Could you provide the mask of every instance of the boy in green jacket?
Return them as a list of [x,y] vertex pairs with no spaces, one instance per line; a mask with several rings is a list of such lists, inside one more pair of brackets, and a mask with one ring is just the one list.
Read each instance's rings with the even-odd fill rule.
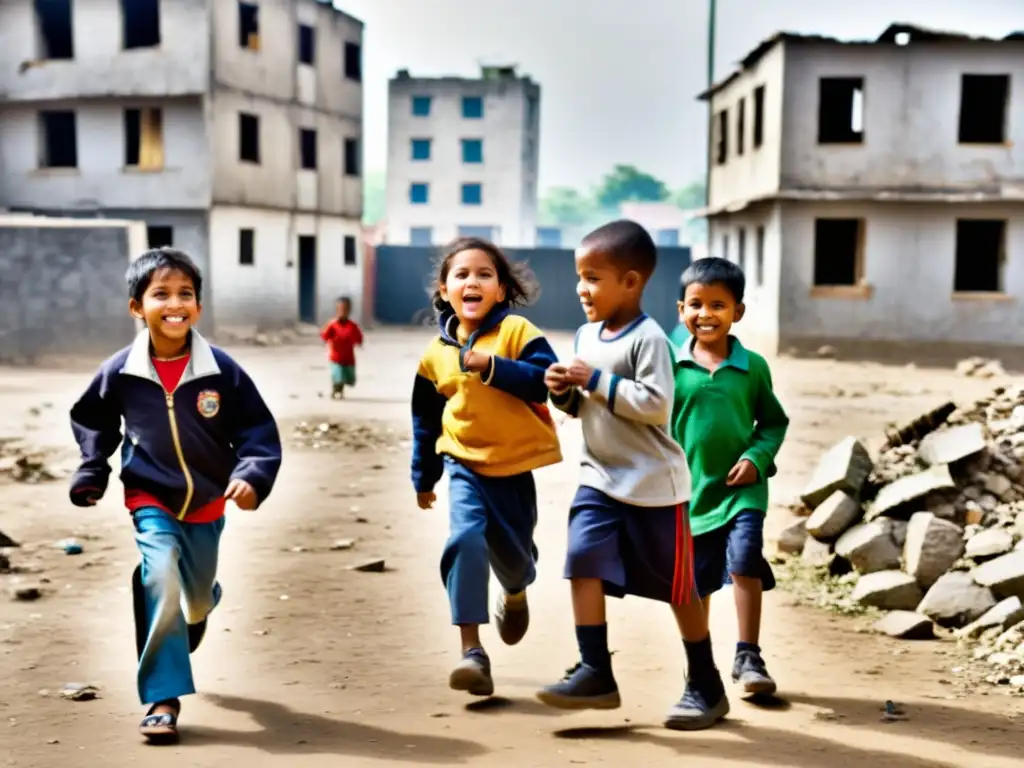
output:
[[768,478],[776,473],[774,462],[790,422],[773,391],[769,367],[763,357],[745,348],[729,331],[744,315],[745,276],[740,268],[728,260],[712,257],[694,261],[683,274],[678,309],[690,337],[678,347],[671,429],[674,438],[684,447],[693,482],[689,512],[693,536],[697,589],[708,610],[712,593],[732,582],[740,632],[732,678],[749,694],[771,695],[777,686],[766,670],[759,645],[762,593],[776,585],[771,569],[763,555],[763,531],[768,502]]

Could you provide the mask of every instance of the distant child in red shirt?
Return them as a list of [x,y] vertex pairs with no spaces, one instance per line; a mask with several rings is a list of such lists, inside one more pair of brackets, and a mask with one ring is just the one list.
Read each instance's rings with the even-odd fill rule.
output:
[[327,324],[321,332],[321,337],[327,344],[330,363],[332,386],[332,399],[343,399],[345,386],[354,386],[356,382],[355,345],[363,346],[363,338],[360,326],[349,317],[351,310],[351,300],[345,296],[337,299],[336,310],[336,317]]

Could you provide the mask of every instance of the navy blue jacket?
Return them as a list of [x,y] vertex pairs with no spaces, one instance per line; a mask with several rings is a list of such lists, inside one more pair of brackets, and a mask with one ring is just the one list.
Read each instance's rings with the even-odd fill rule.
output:
[[[84,507],[88,496],[99,498],[106,491],[110,473],[109,459],[121,444],[122,469],[120,479],[126,488],[146,492],[162,502],[181,519],[223,495],[231,479],[241,479],[252,485],[261,504],[270,494],[281,464],[282,447],[276,422],[251,379],[227,353],[211,346],[193,329],[190,360],[173,395],[166,392],[155,371],[150,358],[148,330],[139,334],[134,343],[105,361],[83,395],[70,410],[72,429],[81,451],[82,462],[71,482],[71,502]],[[125,429],[122,443],[122,417]]]

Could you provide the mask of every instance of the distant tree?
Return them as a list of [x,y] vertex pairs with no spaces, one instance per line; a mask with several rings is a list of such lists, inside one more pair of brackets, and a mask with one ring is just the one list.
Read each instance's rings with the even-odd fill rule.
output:
[[706,197],[706,186],[704,180],[699,180],[691,183],[675,192],[673,196],[673,202],[679,207],[683,209],[689,209],[704,208]]
[[367,225],[377,224],[386,217],[386,174],[382,171],[371,171],[364,174],[363,193],[363,223]]
[[592,200],[575,188],[567,187],[555,187],[548,190],[540,202],[540,215],[543,222],[550,225],[573,226],[582,225],[591,219],[596,211]]
[[599,207],[605,209],[617,209],[621,203],[629,201],[654,202],[666,200],[669,196],[669,191],[665,183],[653,176],[639,170],[632,165],[615,165],[611,173],[607,174],[595,194],[595,199]]

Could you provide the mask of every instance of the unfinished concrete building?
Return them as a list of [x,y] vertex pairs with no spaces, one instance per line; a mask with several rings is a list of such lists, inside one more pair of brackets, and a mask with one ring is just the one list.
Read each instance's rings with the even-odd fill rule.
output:
[[895,23],[876,40],[851,42],[779,32],[748,54],[737,70],[701,96],[710,103],[709,253],[741,263],[749,278],[748,315],[737,328],[741,337],[766,350],[813,349],[828,343],[846,355],[945,358],[972,353],[1024,359],[1024,90],[1024,34],[986,40]]
[[362,289],[359,240],[362,209],[362,23],[325,2],[311,0],[1,0],[0,5],[0,206],[25,212],[141,220],[147,223],[150,246],[170,244],[194,254],[209,278],[203,325],[277,327],[300,320],[314,322],[331,314],[337,294],[351,295],[359,312]]

